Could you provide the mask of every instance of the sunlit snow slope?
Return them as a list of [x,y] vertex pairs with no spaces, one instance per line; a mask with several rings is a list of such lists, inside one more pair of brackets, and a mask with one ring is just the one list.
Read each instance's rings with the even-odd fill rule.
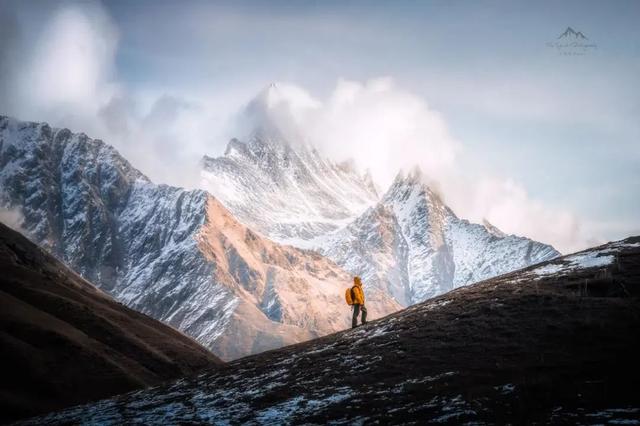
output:
[[389,294],[405,307],[452,289],[558,256],[558,252],[550,246],[517,236],[504,234],[489,223],[480,225],[458,218],[425,183],[420,170],[414,170],[405,177],[402,172],[380,199],[370,177],[358,174],[352,165],[335,163],[325,158],[295,130],[295,123],[282,118],[279,88],[273,84],[248,105],[246,114],[253,129],[247,141],[231,140],[223,156],[203,159],[202,185],[219,199],[242,222],[277,241],[319,251],[352,273],[363,276],[366,282]]
[[311,245],[349,271],[363,275],[365,281],[391,294],[404,306],[420,302],[460,286],[469,284],[556,257],[560,254],[550,246],[521,237],[504,234],[489,224],[480,225],[458,218],[426,184],[419,169],[415,169],[405,177],[401,172],[380,202],[369,209],[345,228],[312,241]]
[[276,241],[303,246],[304,241],[337,229],[349,222],[377,200],[377,191],[368,173],[359,174],[351,162],[335,163],[321,155],[317,150],[300,139],[291,142],[272,117],[275,99],[278,95],[278,88],[273,85],[266,89],[246,108],[252,128],[246,141],[230,140],[224,155],[216,158],[203,157],[202,185],[224,203],[241,221]]

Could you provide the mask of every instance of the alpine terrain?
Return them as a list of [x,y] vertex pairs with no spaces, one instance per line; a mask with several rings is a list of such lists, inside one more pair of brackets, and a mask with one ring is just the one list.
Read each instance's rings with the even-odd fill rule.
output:
[[247,106],[246,116],[252,128],[246,142],[232,139],[223,156],[216,158],[204,157],[201,174],[203,187],[216,196],[240,221],[276,241],[318,251],[355,275],[360,275],[368,285],[392,296],[403,306],[408,306],[458,287],[556,257],[560,254],[550,246],[524,238],[505,234],[487,222],[480,226],[458,218],[426,184],[419,169],[414,170],[406,176],[401,172],[386,193],[380,197],[368,173],[360,175],[351,163],[336,164],[325,158],[289,125],[283,131],[281,115],[282,96],[277,85],[272,84]]
[[0,224],[0,339],[2,350],[0,397],[0,423],[57,410],[70,406],[92,401],[186,376],[204,368],[216,368],[221,364],[220,360],[193,340],[172,328],[123,306],[73,272],[60,262],[18,233]]
[[248,105],[244,114],[252,127],[249,138],[245,143],[235,138],[230,141],[223,156],[217,158],[203,157],[202,185],[224,203],[241,221],[278,242],[303,246],[305,241],[343,227],[378,199],[377,190],[368,173],[360,175],[352,162],[335,163],[324,157],[313,147],[299,139],[292,143],[287,141],[287,132],[282,131],[273,116],[277,111],[280,98],[278,86],[273,84],[262,92]]
[[633,237],[523,269],[449,292],[353,330],[241,359],[213,371],[167,385],[69,409],[31,420],[25,424],[155,424],[160,423],[183,424],[414,424],[437,423],[464,424],[636,424],[640,419],[640,370],[637,365],[640,349],[640,237]]
[[[43,123],[23,122],[0,115],[0,206],[17,209],[24,215],[23,228],[33,241],[41,245],[85,278],[126,305],[175,327],[192,337],[224,359],[231,359],[301,341],[347,328],[350,324],[349,312],[344,303],[344,289],[353,279],[342,268],[318,253],[275,243],[239,223],[217,199],[202,190],[191,191],[153,183],[106,143],[67,130],[53,128]],[[401,308],[386,292],[372,288],[366,296],[374,319]]]

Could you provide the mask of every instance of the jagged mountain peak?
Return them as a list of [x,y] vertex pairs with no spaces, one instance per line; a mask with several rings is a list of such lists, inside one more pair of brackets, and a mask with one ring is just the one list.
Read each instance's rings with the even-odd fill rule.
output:
[[482,219],[482,224],[489,233],[499,238],[502,238],[507,236],[507,234],[502,231],[497,227],[491,223],[485,218]]
[[[202,163],[202,185],[213,194],[244,223],[274,240],[302,247],[309,240],[343,226],[378,201],[378,192],[370,173],[361,174],[352,159],[339,163],[326,158],[313,146],[300,139],[284,137],[296,133],[280,131],[277,120],[270,120],[272,111],[268,108],[262,110],[267,117],[266,125],[258,124],[253,133],[245,140],[231,139],[224,155],[216,158],[204,157]],[[282,90],[279,86],[268,90]]]
[[376,195],[380,193],[380,188],[374,180],[370,169],[366,168],[363,175],[363,180],[367,188],[369,188],[372,194],[376,194]]
[[281,84],[277,82],[271,82],[262,89],[251,101],[249,105],[251,105],[257,108],[258,107],[267,109],[272,108],[276,105],[283,100],[284,93],[281,88]]
[[[224,153],[225,156],[229,156],[239,154],[246,154],[247,146],[245,143],[240,141],[236,138],[232,138],[228,143]],[[212,158],[206,155],[202,157],[205,159]]]
[[401,171],[377,205],[369,209],[346,227],[325,238],[319,238],[316,248],[352,273],[362,275],[366,281],[387,291],[405,306],[433,297],[453,288],[506,272],[557,256],[559,253],[549,246],[516,236],[508,236],[486,221],[481,225],[458,218],[437,193],[428,185],[426,175],[416,166],[409,171]]
[[128,160],[114,147],[99,139],[92,139],[83,132],[73,133],[70,129],[51,127],[47,122],[40,122],[22,121],[8,116],[0,115],[0,149],[6,157],[7,162],[16,160],[25,161],[28,165],[35,164],[36,159],[21,158],[25,152],[34,150],[49,161],[53,160],[52,155],[56,152],[60,155],[64,155],[69,161],[73,161],[73,153],[81,153],[84,160],[88,157],[89,152],[94,163],[100,159],[109,159],[109,164],[116,168],[113,172],[122,177],[133,181],[138,179],[149,182],[149,178],[130,164]]
[[417,164],[407,172],[401,170],[396,176],[392,184],[382,198],[382,201],[387,203],[398,202],[404,203],[410,198],[414,197],[423,198],[427,200],[429,204],[438,208],[448,210],[450,214],[453,214],[443,201],[441,197],[427,182],[427,177]]
[[401,169],[396,175],[392,183],[390,188],[401,186],[422,186],[429,187],[426,184],[426,176],[422,170],[418,165],[415,165],[408,170]]
[[287,145],[292,144],[305,144],[305,137],[300,127],[299,116],[303,111],[317,108],[320,104],[306,92],[294,86],[281,83],[271,83],[262,90],[247,105],[241,115],[244,127],[248,130],[246,138],[258,143]]

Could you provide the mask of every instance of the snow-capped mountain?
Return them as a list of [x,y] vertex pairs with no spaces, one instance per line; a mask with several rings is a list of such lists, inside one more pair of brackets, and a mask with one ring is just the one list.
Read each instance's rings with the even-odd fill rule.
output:
[[419,302],[459,286],[472,283],[555,257],[560,254],[550,246],[512,235],[506,235],[488,222],[479,225],[460,219],[424,184],[419,171],[397,178],[380,200],[369,175],[360,176],[353,166],[338,165],[320,155],[316,149],[308,144],[292,124],[284,131],[281,117],[274,118],[278,104],[278,88],[272,85],[259,95],[247,108],[254,127],[248,141],[231,140],[224,155],[217,158],[204,157],[201,174],[203,187],[212,193],[242,222],[279,242],[316,250],[330,258],[351,273],[363,276],[366,282],[391,295],[404,306]]
[[460,286],[476,282],[556,257],[560,254],[550,246],[524,238],[505,234],[486,221],[483,225],[474,224],[457,217],[425,183],[420,170],[416,168],[405,177],[401,171],[380,202],[370,208],[347,227],[310,242],[321,252],[349,271],[362,275],[366,281],[389,293],[404,306],[420,302]]
[[2,349],[2,379],[0,389],[0,424],[7,424],[15,420],[148,387],[221,366],[222,362],[210,352],[190,338],[171,327],[126,307],[73,272],[68,267],[19,233],[0,223],[0,345]]
[[[82,275],[126,305],[172,325],[193,337],[223,358],[229,359],[297,342],[345,328],[349,325],[349,311],[343,301],[343,290],[351,281],[351,276],[320,254],[274,243],[238,222],[218,200],[203,190],[191,191],[153,183],[104,142],[41,123],[23,122],[0,116],[0,206],[20,209],[24,217],[23,228],[28,235]],[[383,292],[372,289],[367,298],[374,316],[382,316],[398,309],[399,305]]]
[[223,156],[213,158],[204,156],[201,176],[203,188],[211,192],[243,222],[276,241],[296,245],[344,226],[377,201],[378,195],[370,175],[358,173],[351,162],[335,163],[322,156],[317,150],[301,140],[290,141],[270,116],[271,109],[278,98],[278,86],[271,85],[249,104],[246,113],[251,116],[252,129],[246,141],[231,139]]

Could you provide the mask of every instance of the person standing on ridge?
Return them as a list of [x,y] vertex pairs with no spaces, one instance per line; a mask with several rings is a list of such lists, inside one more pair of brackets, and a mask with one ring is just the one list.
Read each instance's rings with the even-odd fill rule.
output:
[[346,296],[347,304],[352,305],[353,309],[352,328],[357,327],[359,313],[362,312],[362,316],[361,321],[363,325],[367,323],[366,322],[367,310],[365,306],[365,298],[364,293],[362,289],[362,283],[360,277],[355,276],[353,281],[354,285],[346,291]]

